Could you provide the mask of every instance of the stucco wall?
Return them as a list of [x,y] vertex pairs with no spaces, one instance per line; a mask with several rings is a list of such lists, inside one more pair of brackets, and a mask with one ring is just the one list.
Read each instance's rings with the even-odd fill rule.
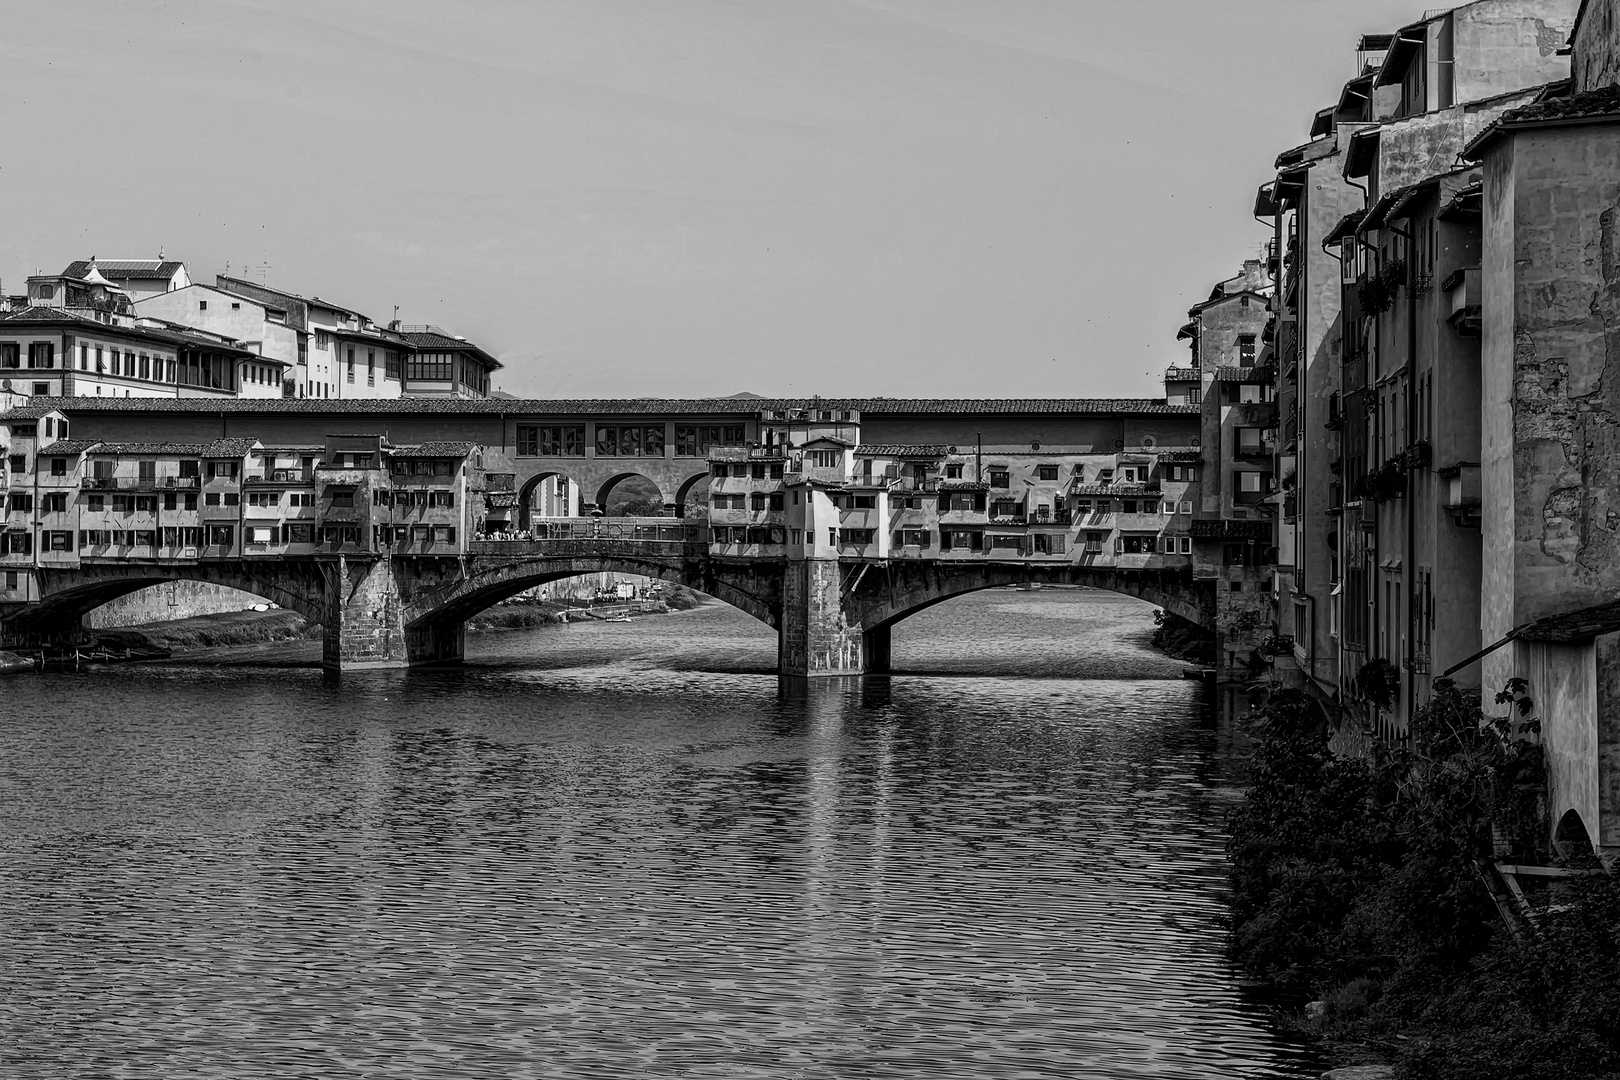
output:
[[1452,15],[1454,48],[1453,75],[1456,101],[1477,100],[1512,88],[1534,86],[1569,77],[1569,58],[1558,55],[1568,37],[1580,0],[1492,0],[1456,8]]
[[1514,327],[1513,384],[1515,620],[1520,622],[1612,599],[1620,589],[1620,237],[1616,229],[1620,196],[1620,140],[1610,126],[1547,129],[1522,133],[1514,139]]

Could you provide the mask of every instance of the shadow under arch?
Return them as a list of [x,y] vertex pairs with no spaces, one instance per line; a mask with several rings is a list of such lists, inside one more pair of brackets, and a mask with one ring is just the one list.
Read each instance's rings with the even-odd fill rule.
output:
[[753,594],[707,574],[690,572],[682,566],[631,556],[561,556],[545,557],[486,568],[452,584],[412,598],[403,612],[407,630],[462,622],[481,611],[530,588],[573,577],[608,572],[639,575],[687,587],[729,604],[777,630],[781,623],[779,601]]
[[233,561],[215,566],[207,563],[144,567],[132,575],[126,566],[85,566],[53,573],[49,568],[38,571],[42,594],[39,602],[3,621],[10,632],[55,632],[65,627],[76,627],[84,616],[107,603],[147,588],[184,580],[222,586],[262,598],[305,618],[312,625],[325,622],[329,591],[325,574],[317,567],[274,562],[274,573],[257,576]]
[[983,576],[948,582],[926,579],[907,587],[892,590],[881,600],[867,607],[862,613],[859,624],[862,631],[883,635],[909,617],[951,599],[990,589],[1026,583],[1045,585],[1077,585],[1126,596],[1166,610],[1206,628],[1209,620],[1194,596],[1180,596],[1169,589],[1133,578],[1119,578],[1107,572],[1087,573],[1084,569],[1060,571],[1043,580],[1030,574],[1030,567],[1012,565],[1001,571],[986,567]]
[[518,493],[518,519],[515,526],[519,531],[527,531],[531,529],[533,520],[532,503],[535,491],[548,479],[559,478],[573,482],[567,474],[559,470],[552,469],[537,473],[524,482]]

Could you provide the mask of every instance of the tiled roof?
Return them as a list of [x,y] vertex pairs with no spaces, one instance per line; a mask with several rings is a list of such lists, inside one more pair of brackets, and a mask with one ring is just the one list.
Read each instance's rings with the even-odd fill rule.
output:
[[148,455],[169,455],[217,458],[237,458],[246,456],[256,446],[256,439],[226,438],[202,443],[157,442],[149,443],[132,443],[102,442],[95,444],[93,452],[98,455],[125,456]]
[[483,349],[466,340],[434,331],[410,331],[399,333],[403,339],[420,350],[440,350],[444,351],[457,350],[472,353],[493,369],[500,369],[503,365]]
[[1201,460],[1201,452],[1197,450],[1175,450],[1173,451],[1162,451],[1157,454],[1157,462],[1162,463],[1197,462]]
[[[183,262],[171,260],[97,260],[95,264],[98,271],[109,280],[169,280],[184,266]],[[71,262],[61,276],[83,279],[89,272],[91,263],[85,259]]]
[[1345,237],[1355,233],[1362,219],[1366,213],[1365,209],[1353,211],[1343,216],[1328,232],[1322,239],[1323,246],[1336,243]]
[[0,419],[7,422],[37,420],[48,414],[58,411],[54,404],[41,404],[37,398],[27,404],[18,406],[0,415]]
[[1490,145],[1503,134],[1519,129],[1553,126],[1620,122],[1620,85],[1612,85],[1578,93],[1556,96],[1556,83],[1542,99],[1505,113],[1472,140],[1460,154],[1465,160],[1480,161]]
[[389,452],[391,457],[416,458],[429,458],[464,457],[477,448],[474,442],[454,441],[439,441],[396,447]]
[[939,491],[989,491],[989,482],[959,479],[941,480],[938,485]]
[[78,455],[98,445],[97,440],[58,440],[41,449],[38,453],[43,456],[61,456]]
[[1217,380],[1222,382],[1263,385],[1273,381],[1268,375],[1269,366],[1257,365],[1252,367],[1230,366],[1222,366],[1217,369]]
[[[394,399],[232,399],[225,411],[242,414],[267,413],[362,415],[442,414],[526,416],[617,416],[645,414],[704,415],[752,415],[767,409],[821,408],[858,410],[869,416],[938,415],[1198,415],[1199,406],[1169,405],[1162,399],[911,399],[889,398],[855,399],[664,399],[556,399],[405,397]],[[192,412],[216,415],[223,410],[217,401],[180,398],[71,398],[49,399],[68,412]]]
[[869,444],[858,447],[855,451],[856,456],[881,457],[915,457],[938,458],[946,456],[951,452],[951,447],[939,444]]

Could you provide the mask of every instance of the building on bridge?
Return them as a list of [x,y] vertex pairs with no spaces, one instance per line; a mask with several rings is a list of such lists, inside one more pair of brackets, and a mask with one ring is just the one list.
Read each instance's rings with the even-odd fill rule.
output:
[[[266,400],[217,403],[57,397],[0,413],[11,491],[0,620],[15,639],[71,640],[88,610],[147,585],[184,578],[251,591],[322,624],[332,666],[440,662],[460,657],[464,619],[484,606],[555,579],[606,571],[641,574],[707,591],[778,628],[785,674],[844,674],[884,668],[893,623],[943,598],[994,585],[1036,581],[1087,585],[1132,594],[1210,626],[1217,606],[1213,578],[1199,578],[1199,563],[1220,551],[1195,532],[1197,411],[1156,401],[752,401]],[[660,490],[665,517],[602,517],[617,484],[637,475]],[[570,493],[551,511],[537,495],[549,483]],[[36,493],[60,494],[43,520]]]

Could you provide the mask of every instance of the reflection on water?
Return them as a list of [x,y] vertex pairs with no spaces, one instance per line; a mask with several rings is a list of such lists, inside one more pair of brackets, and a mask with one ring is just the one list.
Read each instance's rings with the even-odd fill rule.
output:
[[884,1076],[1243,1077],[1312,1075],[1307,1059],[1272,1034],[1222,958],[1221,820],[1235,795],[1217,732],[1202,725],[1195,687],[1140,644],[1152,628],[1146,607],[1107,595],[989,593],[934,608],[896,630],[896,667],[938,674],[778,686],[771,633],[723,606],[628,625],[557,628],[476,639],[463,670],[350,674],[334,683],[310,669],[171,665],[10,680],[0,733],[0,1063],[6,1076]]

